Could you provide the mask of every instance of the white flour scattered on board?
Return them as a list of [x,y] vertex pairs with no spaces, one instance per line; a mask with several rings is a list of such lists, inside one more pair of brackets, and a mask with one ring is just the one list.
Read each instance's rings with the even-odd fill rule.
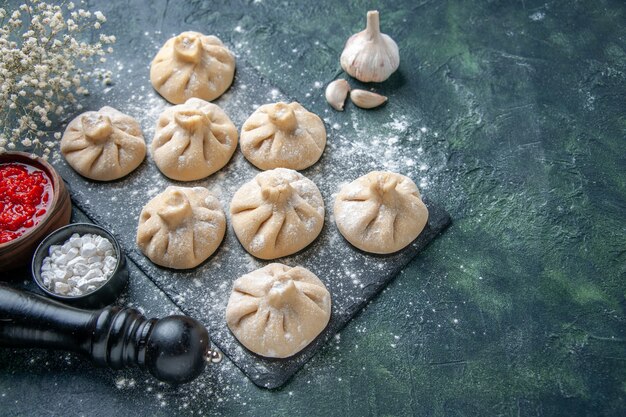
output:
[[[224,169],[204,180],[182,183],[169,180],[160,173],[149,155],[140,167],[126,178],[109,183],[90,183],[87,188],[75,187],[74,194],[81,207],[95,216],[94,220],[113,230],[125,230],[124,234],[117,236],[130,257],[164,290],[188,312],[206,324],[215,338],[234,360],[242,360],[250,355],[234,339],[224,324],[223,315],[234,279],[268,263],[254,258],[243,251],[230,226],[229,203],[235,191],[259,172],[247,162],[238,150]],[[335,305],[362,301],[362,290],[368,286],[372,271],[385,271],[388,263],[349,251],[347,244],[335,228],[332,218],[334,196],[340,186],[372,170],[392,170],[412,178],[423,192],[428,192],[430,179],[444,169],[446,161],[443,153],[429,153],[425,151],[439,135],[420,120],[413,120],[396,113],[390,102],[386,107],[386,121],[374,126],[370,123],[368,111],[352,107],[347,122],[328,109],[323,99],[323,82],[309,81],[311,96],[319,98],[320,105],[310,101],[313,108],[326,122],[328,142],[321,161],[303,173],[317,184],[324,198],[326,209],[324,230],[316,242],[303,252],[279,261],[289,265],[299,264],[311,267],[327,285],[335,300],[333,315],[342,315]],[[226,239],[214,256],[198,268],[188,271],[165,270],[150,263],[138,250],[134,242],[136,226],[141,209],[147,201],[171,184],[207,187],[220,199],[227,217],[228,227]],[[119,110],[137,118],[141,125],[148,146],[152,140],[159,115],[170,106],[150,86],[147,64],[167,36],[146,31],[152,50],[148,50],[145,57],[135,57],[130,63],[120,62],[112,64],[117,70],[116,84],[94,99],[102,105],[112,104]],[[278,89],[249,78],[248,74],[238,73],[235,84],[216,104],[220,105],[239,128],[251,113],[263,103],[287,100]],[[229,361],[223,361],[217,377],[225,379],[218,395],[234,395],[241,376]],[[186,389],[180,403],[188,403],[211,392],[214,383],[203,376]],[[128,378],[122,377],[114,383],[120,390],[142,385],[147,390],[165,391],[154,381],[130,383]],[[123,82],[125,74],[145,74],[133,85]],[[237,55],[249,54],[247,42],[241,42],[233,49]],[[85,181],[67,168],[71,184]],[[264,372],[268,370],[260,360],[250,372]],[[58,156],[54,163],[60,167],[65,164]],[[106,212],[93,207],[106,206]],[[286,71],[287,63],[278,63]]]

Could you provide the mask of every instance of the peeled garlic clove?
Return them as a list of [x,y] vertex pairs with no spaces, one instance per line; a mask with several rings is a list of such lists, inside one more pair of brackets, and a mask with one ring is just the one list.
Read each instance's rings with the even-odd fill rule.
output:
[[380,32],[378,11],[369,11],[367,14],[367,25],[365,30],[350,37],[346,43],[340,59],[342,68],[351,76],[363,82],[381,82],[387,79],[399,67],[399,53],[397,44],[387,35]]
[[377,107],[385,103],[388,99],[387,97],[382,95],[364,90],[359,89],[355,89],[350,92],[350,97],[353,103],[360,108],[369,109]]
[[325,97],[328,103],[335,109],[339,111],[343,111],[345,101],[350,90],[350,87],[347,81],[343,79],[338,79],[328,84],[328,85],[325,91]]

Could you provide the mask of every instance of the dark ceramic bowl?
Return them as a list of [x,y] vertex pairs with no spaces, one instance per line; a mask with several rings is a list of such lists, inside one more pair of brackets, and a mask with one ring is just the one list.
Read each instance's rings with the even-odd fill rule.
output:
[[[102,227],[88,223],[74,223],[61,228],[46,237],[36,249],[32,262],[32,274],[35,282],[45,294],[52,298],[78,307],[89,308],[101,308],[114,302],[128,282],[128,272],[126,266],[126,260],[118,241],[114,238],[112,234]],[[112,273],[104,284],[92,291],[79,296],[60,295],[47,288],[43,282],[41,275],[41,268],[43,261],[48,255],[50,246],[62,244],[70,238],[75,232],[80,235],[89,234],[97,234],[109,240],[113,246],[117,259],[117,263]]]
[[7,163],[22,163],[43,170],[52,181],[53,194],[50,206],[46,215],[39,224],[28,230],[21,236],[11,241],[0,244],[0,271],[10,270],[27,264],[30,260],[35,249],[44,237],[53,231],[69,223],[71,214],[71,202],[69,193],[62,179],[52,166],[43,159],[24,152],[5,152],[0,155],[0,164]]

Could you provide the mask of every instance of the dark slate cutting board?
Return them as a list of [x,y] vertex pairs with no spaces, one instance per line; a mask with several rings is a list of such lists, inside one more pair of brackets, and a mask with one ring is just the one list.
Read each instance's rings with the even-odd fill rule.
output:
[[[213,340],[228,357],[257,385],[268,388],[280,387],[330,338],[337,332],[421,250],[449,224],[450,218],[442,208],[425,199],[430,212],[428,226],[413,244],[396,254],[384,256],[366,254],[354,248],[344,240],[335,226],[331,210],[335,194],[340,185],[372,170],[390,169],[408,175],[418,182],[416,164],[407,151],[409,143],[420,138],[407,120],[386,114],[386,108],[371,112],[353,109],[352,123],[332,123],[327,104],[322,100],[323,89],[316,85],[315,98],[305,97],[299,99],[305,106],[325,119],[328,132],[328,145],[320,161],[302,173],[314,181],[320,189],[326,205],[325,226],[318,239],[306,249],[294,256],[275,260],[292,266],[301,265],[313,271],[327,286],[333,298],[332,316],[328,327],[318,339],[294,357],[283,360],[268,360],[250,353],[237,342],[226,326],[224,313],[234,279],[267,263],[252,258],[240,245],[230,226],[229,203],[236,190],[260,171],[247,162],[238,149],[226,167],[204,180],[184,183],[172,181],[161,175],[149,155],[137,170],[121,180],[105,183],[89,181],[76,174],[61,158],[55,158],[52,162],[69,184],[74,202],[94,221],[110,229],[117,238],[132,261],[186,313],[198,319],[208,327]],[[158,267],[145,258],[134,243],[139,214],[144,204],[171,184],[208,187],[219,198],[227,215],[228,229],[223,243],[209,260],[193,270],[179,271]],[[148,65],[153,55],[167,36],[150,35],[134,41],[145,46],[130,58],[118,63],[116,85],[98,92],[83,102],[86,110],[95,110],[104,105],[110,105],[138,119],[142,126],[147,144],[151,142],[159,114],[170,105],[152,90],[148,76]],[[238,59],[236,79],[230,90],[215,103],[221,106],[239,128],[256,107],[267,102],[282,100],[291,101],[258,74],[255,70]],[[360,118],[380,119],[388,123],[372,123],[372,128],[364,128]]]

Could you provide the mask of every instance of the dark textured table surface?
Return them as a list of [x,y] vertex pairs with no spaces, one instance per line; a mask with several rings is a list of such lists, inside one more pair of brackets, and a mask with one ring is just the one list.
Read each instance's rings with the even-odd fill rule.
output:
[[[135,32],[134,17],[148,13],[158,16],[158,27],[145,28],[145,36],[167,35],[185,28],[216,34],[232,46],[237,54],[289,97],[320,102],[323,86],[339,74],[338,56],[348,35],[361,29],[367,9],[379,8],[383,30],[398,40],[402,61],[399,73],[377,88],[391,100],[369,123],[367,115],[349,105],[344,113],[329,112],[327,123],[339,136],[344,125],[365,135],[378,127],[381,115],[388,114],[398,141],[412,148],[419,184],[432,200],[443,203],[454,219],[453,225],[402,272],[399,277],[282,389],[270,391],[257,388],[227,360],[190,385],[170,388],[134,371],[115,372],[95,368],[74,355],[33,351],[0,351],[0,415],[8,415],[312,415],[572,415],[624,415],[626,408],[626,110],[626,4],[620,1],[519,1],[287,2],[258,0],[246,1],[142,2],[92,2],[89,8],[105,12],[118,37]],[[133,279],[121,302],[143,308],[148,315],[164,315],[178,310],[140,270],[131,270]],[[132,41],[126,50],[117,49],[107,65],[117,74],[128,70],[115,65],[134,54]],[[134,89],[118,79],[112,89]]]

